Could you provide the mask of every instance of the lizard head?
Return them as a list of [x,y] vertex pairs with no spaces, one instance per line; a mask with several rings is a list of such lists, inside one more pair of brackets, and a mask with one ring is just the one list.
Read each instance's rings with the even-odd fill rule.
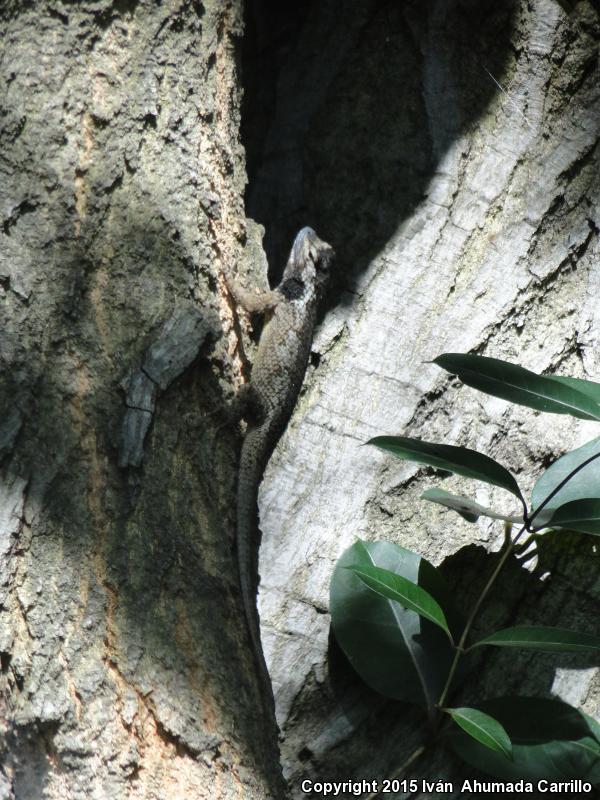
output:
[[333,247],[319,239],[314,230],[309,227],[303,227],[297,235],[294,240],[285,273],[297,275],[301,279],[314,281],[321,286],[327,280],[334,255]]

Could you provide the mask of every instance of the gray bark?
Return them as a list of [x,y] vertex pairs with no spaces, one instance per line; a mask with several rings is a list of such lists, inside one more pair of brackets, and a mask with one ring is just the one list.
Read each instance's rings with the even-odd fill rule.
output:
[[[234,320],[219,276],[232,263],[247,281],[263,281],[260,230],[243,212],[244,156],[239,140],[240,96],[236,59],[242,19],[239,3],[49,2],[36,4],[8,2],[0,9],[1,59],[0,304],[0,679],[2,683],[0,798],[99,798],[279,797],[275,722],[261,701],[238,593],[233,531],[237,431],[219,430],[213,412],[244,379],[248,338]],[[598,17],[586,0],[568,16],[554,0],[502,4],[469,0],[315,2],[285,4],[253,2],[246,44],[245,140],[249,154],[248,215],[266,226],[265,246],[275,273],[297,228],[308,223],[338,250],[337,270],[300,403],[268,469],[261,493],[262,634],[274,683],[283,765],[293,797],[300,797],[300,778],[381,778],[391,774],[421,739],[418,716],[408,707],[382,701],[360,685],[329,638],[328,587],[334,562],[356,536],[393,539],[440,564],[466,607],[500,542],[498,527],[481,522],[475,527],[417,499],[433,478],[358,445],[374,434],[401,433],[476,447],[503,461],[527,487],[545,462],[596,434],[594,426],[517,409],[459,386],[426,362],[443,351],[474,351],[518,361],[534,369],[598,378],[598,125]],[[537,619],[589,630],[598,610],[597,555],[582,537],[566,537],[566,545],[543,550],[532,572],[513,564],[502,581],[502,601],[485,607],[480,630],[507,619]],[[587,662],[511,657],[480,669],[462,699],[494,694],[501,676],[507,689],[557,694],[598,716],[598,674]],[[411,774],[453,780],[466,772],[442,751],[428,754]],[[453,480],[443,486],[472,492],[482,503],[507,504],[501,494]]]
[[236,62],[242,27],[240,2],[46,2],[7,2],[0,11],[0,366],[0,624],[1,738],[0,797],[14,800],[115,798],[270,797],[281,794],[273,711],[263,708],[239,598],[233,550],[236,454],[240,438],[233,430],[215,434],[217,418],[211,413],[242,379],[236,336],[220,278],[225,264],[241,264],[256,245],[256,228],[246,221],[243,207],[244,153],[239,141],[240,90]]
[[[338,251],[337,282],[314,347],[313,364],[295,414],[270,464],[261,492],[261,612],[263,639],[274,684],[284,770],[298,798],[301,778],[382,778],[390,775],[422,739],[417,716],[409,707],[382,701],[359,686],[329,638],[328,589],[335,560],[357,537],[390,539],[419,552],[443,568],[465,608],[493,566],[489,554],[501,546],[502,526],[482,520],[475,526],[418,498],[423,489],[441,482],[422,470],[360,445],[376,434],[401,434],[474,447],[504,462],[527,490],[541,469],[561,453],[599,434],[594,424],[540,414],[475,393],[428,363],[442,352],[473,352],[508,359],[533,369],[595,379],[600,377],[598,273],[600,85],[598,67],[599,20],[589,2],[579,2],[570,17],[554,0],[514,3],[415,2],[399,3],[355,2],[340,10],[334,1],[311,4],[299,28],[268,30],[259,14],[255,33],[264,49],[279,47],[270,87],[257,94],[272,119],[260,142],[251,139],[249,212],[266,225],[268,251],[280,257],[291,226],[309,223]],[[594,631],[599,602],[598,557],[589,538],[564,536],[561,546],[546,546],[528,569],[512,564],[479,621],[480,631],[521,619]],[[478,670],[461,698],[465,702],[511,690],[562,697],[598,717],[600,682],[592,661],[513,654],[495,656]],[[455,779],[466,773],[459,763],[440,752],[429,752],[411,772],[419,777]],[[509,512],[513,501],[488,487],[452,479],[442,485]]]

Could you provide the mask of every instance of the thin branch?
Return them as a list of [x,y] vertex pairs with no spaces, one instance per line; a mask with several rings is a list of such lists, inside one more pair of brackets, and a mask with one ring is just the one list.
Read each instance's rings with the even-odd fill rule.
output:
[[[423,744],[416,749],[390,777],[390,781],[399,778],[405,770],[415,762],[424,753],[427,748],[428,744]],[[374,800],[381,796],[381,791],[377,791],[367,795],[366,800]]]

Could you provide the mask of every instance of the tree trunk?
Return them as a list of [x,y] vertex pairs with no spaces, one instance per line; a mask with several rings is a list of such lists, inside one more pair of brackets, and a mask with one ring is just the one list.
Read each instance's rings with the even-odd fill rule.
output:
[[282,791],[273,714],[261,699],[239,597],[234,551],[235,476],[239,437],[234,431],[217,433],[214,411],[241,380],[241,361],[221,278],[225,264],[259,273],[257,230],[244,215],[245,165],[239,138],[240,89],[236,61],[242,26],[241,2],[44,2],[33,4],[14,0],[0,10],[1,71],[0,288],[1,317],[0,448],[0,660],[2,687],[0,797],[14,800],[116,798],[278,797]]
[[[4,3],[1,17],[0,346],[0,677],[2,684],[0,798],[103,798],[278,797],[282,796],[273,712],[261,698],[241,607],[233,550],[237,431],[218,428],[218,410],[247,375],[245,349],[251,346],[222,291],[222,271],[233,265],[250,282],[264,280],[258,221],[266,226],[265,247],[276,279],[293,234],[308,223],[337,250],[337,266],[302,396],[268,469],[261,493],[263,634],[282,734],[282,764],[294,797],[302,797],[301,778],[381,778],[391,775],[423,738],[418,717],[409,707],[383,701],[363,688],[329,639],[328,588],[334,562],[355,537],[392,539],[440,564],[465,607],[488,571],[502,532],[489,523],[468,524],[418,500],[432,476],[359,445],[375,434],[404,434],[476,447],[506,464],[525,488],[550,459],[595,435],[589,424],[535,414],[462,388],[427,362],[443,351],[471,351],[513,360],[533,369],[598,378],[598,273],[598,16],[585,0],[569,16],[557,2],[310,0],[289,4],[258,0],[249,4],[243,59],[246,94],[242,119],[250,182],[244,213],[245,164],[240,139],[240,78],[236,68],[242,30],[241,1],[170,2]],[[544,550],[532,572],[513,563],[499,588],[504,602],[488,603],[479,623],[482,631],[510,617],[589,629],[598,602],[597,555],[582,538],[570,537],[568,549]],[[599,675],[566,659],[532,661],[513,656],[486,664],[466,690],[467,701],[508,689],[557,694],[595,714]],[[444,752],[430,752],[407,775],[457,780],[466,770]],[[452,479],[443,485],[503,507],[502,494]]]
[[[533,370],[599,379],[599,156],[600,96],[597,10],[580,1],[569,16],[556,0],[510,3],[456,1],[358,2],[341,5],[326,0],[274,18],[270,2],[253,3],[254,60],[247,56],[246,135],[250,181],[248,212],[267,227],[267,251],[281,258],[286,240],[299,223],[310,224],[337,249],[337,281],[315,343],[311,369],[293,418],[269,466],[261,494],[261,618],[283,740],[283,766],[295,797],[302,798],[301,779],[389,777],[424,738],[418,717],[410,707],[383,701],[360,686],[329,637],[328,588],[335,560],[357,538],[390,539],[419,552],[443,568],[465,609],[494,567],[490,554],[501,546],[502,526],[481,520],[476,526],[419,499],[421,492],[441,479],[361,444],[377,434],[401,434],[480,449],[510,468],[528,493],[535,476],[559,454],[598,435],[594,425],[512,406],[463,387],[429,362],[443,352],[473,352],[518,362]],[[511,565],[479,621],[481,631],[518,619],[594,631],[598,598],[597,557],[589,537],[564,537],[569,547],[544,547],[528,568]],[[598,672],[571,658],[495,654],[468,684],[463,701],[512,691],[559,696],[597,716]],[[465,768],[442,752],[428,752],[407,776],[459,779]],[[453,478],[442,485],[508,512],[512,502],[498,490]]]

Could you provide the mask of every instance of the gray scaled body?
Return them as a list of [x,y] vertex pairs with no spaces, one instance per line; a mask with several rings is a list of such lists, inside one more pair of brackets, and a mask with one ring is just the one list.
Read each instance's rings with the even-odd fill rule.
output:
[[258,549],[260,539],[257,500],[259,486],[269,458],[290,417],[299,393],[309,359],[318,302],[328,275],[333,255],[333,249],[318,238],[311,228],[303,228],[296,236],[280,283],[275,289],[257,294],[245,290],[228,280],[228,286],[235,300],[249,312],[265,314],[266,322],[262,332],[252,369],[250,382],[242,387],[235,401],[237,414],[247,419],[248,425],[242,448],[239,468],[237,502],[237,549],[240,584],[244,610],[261,676],[268,683],[268,676],[260,642],[256,601],[258,581]]

